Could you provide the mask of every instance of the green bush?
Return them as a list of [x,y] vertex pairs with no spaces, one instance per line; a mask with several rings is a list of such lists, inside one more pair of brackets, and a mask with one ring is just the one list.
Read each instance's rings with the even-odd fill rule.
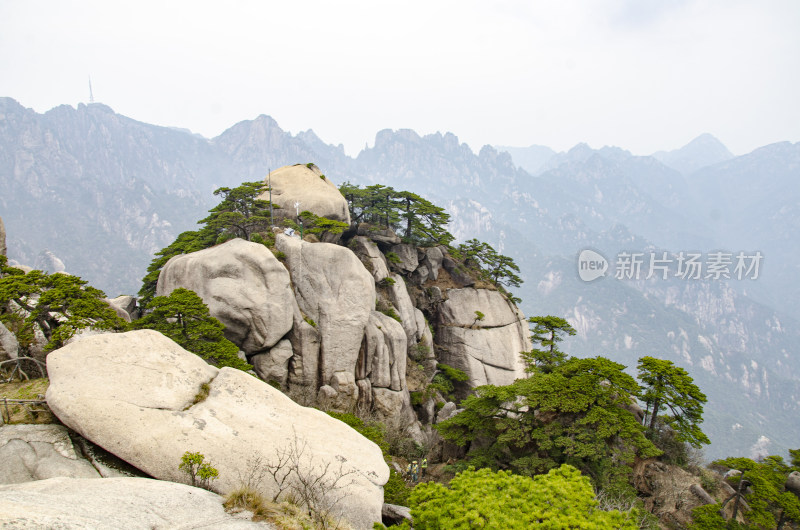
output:
[[401,263],[401,260],[399,256],[394,252],[389,252],[385,254],[386,259],[391,263],[397,264]]
[[507,471],[475,470],[471,468],[457,475],[447,487],[435,482],[420,483],[409,496],[414,528],[420,530],[455,530],[481,528],[504,529],[557,528],[574,528],[604,530],[609,528],[631,530],[639,528],[636,522],[637,512],[605,511],[598,509],[590,481],[576,469],[566,464],[545,474],[527,478]]
[[212,467],[210,463],[205,461],[205,457],[200,453],[193,453],[186,451],[181,458],[181,462],[178,467],[188,475],[192,486],[200,487],[210,490],[210,482],[218,478],[219,473],[217,469]]

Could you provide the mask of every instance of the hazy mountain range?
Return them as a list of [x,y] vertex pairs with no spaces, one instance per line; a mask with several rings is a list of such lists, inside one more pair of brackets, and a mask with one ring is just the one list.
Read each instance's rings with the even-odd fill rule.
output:
[[[378,183],[416,192],[447,208],[453,219],[449,230],[461,239],[477,237],[517,260],[526,283],[516,293],[526,314],[556,314],[568,318],[580,333],[563,344],[566,351],[578,355],[605,355],[633,368],[643,354],[668,358],[688,369],[709,397],[704,427],[714,443],[706,452],[708,458],[755,452],[779,453],[800,446],[800,305],[798,295],[800,212],[800,144],[778,143],[735,157],[711,135],[702,135],[683,148],[641,158],[615,146],[596,150],[582,144],[562,154],[545,147],[484,147],[476,153],[451,133],[420,136],[411,130],[379,131],[374,144],[352,159],[340,146],[327,145],[310,130],[292,136],[267,115],[237,124],[212,140],[182,130],[153,126],[121,116],[102,104],[62,106],[40,115],[8,98],[0,98],[0,216],[5,221],[10,258],[43,268],[62,266],[112,295],[136,292],[152,253],[170,243],[179,232],[191,229],[217,201],[213,189],[264,178],[268,170],[289,164],[315,162],[333,182]],[[737,254],[762,256],[756,280],[681,279],[675,276],[679,253],[699,253],[705,263],[715,251],[731,257],[729,272],[733,273]],[[578,275],[578,253],[587,247],[605,257],[610,265],[605,277],[586,283]],[[621,251],[644,257],[639,278],[614,278]],[[649,252],[670,262],[669,278],[647,277]]]

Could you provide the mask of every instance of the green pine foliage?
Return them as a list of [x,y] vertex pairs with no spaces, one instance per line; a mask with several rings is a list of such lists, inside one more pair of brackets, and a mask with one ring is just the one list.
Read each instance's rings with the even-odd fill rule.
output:
[[478,272],[480,278],[502,288],[512,287],[519,287],[523,280],[516,274],[521,271],[512,258],[498,253],[495,249],[488,244],[475,239],[471,239],[459,245],[453,254],[462,257],[466,266]]
[[205,249],[237,237],[249,240],[260,231],[268,231],[270,220],[270,202],[257,198],[268,189],[264,182],[246,182],[235,188],[222,187],[213,193],[222,197],[222,201],[209,211],[209,216],[197,222],[203,227],[196,231],[189,231],[181,233],[174,242],[157,252],[148,269],[139,293],[141,305],[146,306],[155,295],[159,273],[163,267],[172,257]]
[[636,512],[603,511],[599,509],[589,480],[573,467],[564,465],[543,475],[528,477],[513,474],[507,471],[476,470],[472,468],[457,475],[447,487],[435,482],[420,483],[411,493],[410,500],[414,528],[421,530],[455,530],[479,528],[505,530],[537,528],[568,529],[637,529]]
[[47,341],[44,350],[49,351],[60,347],[80,330],[87,328],[110,330],[123,330],[126,324],[104,300],[105,294],[78,277],[61,273],[49,274],[38,269],[26,273],[20,269],[7,266],[7,257],[0,255],[0,321],[16,334],[24,353],[33,344],[35,328],[40,329]]
[[131,324],[136,329],[152,329],[160,332],[177,343],[183,348],[196,354],[215,366],[222,367],[228,366],[242,370],[249,370],[253,367],[238,357],[238,347],[224,337],[224,325],[209,314],[209,309],[198,295],[192,291],[184,288],[177,288],[168,296],[157,296],[146,306],[147,314]]
[[314,234],[321,237],[326,233],[335,234],[340,234],[350,226],[346,223],[318,216],[307,210],[300,213],[300,218],[303,220],[304,232]]
[[227,235],[249,240],[251,235],[256,232],[268,230],[270,222],[270,205],[269,201],[257,198],[268,189],[266,183],[261,181],[259,182],[244,182],[240,186],[233,188],[222,187],[214,191],[214,195],[222,196],[222,201],[209,211],[210,215],[198,222],[213,231],[219,236]]
[[626,367],[602,357],[580,359],[572,357],[550,372],[535,372],[529,377],[505,386],[482,386],[460,404],[464,411],[436,426],[445,439],[462,446],[480,440],[479,448],[469,452],[474,464],[495,468],[508,468],[523,475],[534,475],[567,463],[586,471],[598,468],[599,463],[612,459],[616,462],[632,462],[634,455],[644,458],[659,455],[660,451],[644,436],[644,428],[625,407],[639,391],[636,381],[622,370]]
[[752,460],[748,458],[731,458],[715,461],[714,465],[722,466],[726,468],[739,470],[743,473],[737,477],[732,478],[733,486],[737,491],[739,482],[743,480],[749,482],[749,487],[743,488],[744,498],[751,509],[743,514],[750,525],[755,528],[783,528],[789,521],[796,524],[800,523],[800,499],[793,493],[785,490],[786,479],[790,472],[800,470],[795,466],[788,466],[780,456],[769,456],[758,462]]
[[[643,356],[638,363],[638,377],[644,386],[644,392],[641,398],[645,405],[646,418],[649,418],[649,429],[651,433],[657,428],[657,419],[660,419],[675,431],[677,440],[699,448],[704,444],[709,444],[710,440],[702,431],[699,426],[702,422],[703,406],[707,399],[684,369],[676,366],[670,361]],[[668,409],[671,414],[659,414]]]
[[541,371],[547,373],[552,371],[566,360],[567,355],[558,349],[558,342],[563,341],[563,335],[575,336],[576,331],[565,319],[549,315],[542,317],[529,317],[528,322],[534,325],[533,333],[531,337],[532,342],[541,346],[528,352],[522,352],[522,357],[526,364],[526,371],[531,372]]
[[339,189],[348,202],[352,223],[368,223],[378,227],[391,229],[400,235],[405,242],[423,246],[448,245],[455,239],[445,228],[451,219],[444,209],[435,205],[418,195],[407,191],[397,191],[390,187],[378,184],[363,188],[346,182]]

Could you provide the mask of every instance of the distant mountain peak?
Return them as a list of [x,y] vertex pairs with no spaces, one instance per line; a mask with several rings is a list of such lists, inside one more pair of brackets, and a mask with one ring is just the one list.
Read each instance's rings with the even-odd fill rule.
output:
[[703,133],[684,146],[676,150],[655,152],[652,156],[668,166],[679,171],[684,174],[690,174],[702,168],[732,159],[734,156],[723,143],[709,133]]

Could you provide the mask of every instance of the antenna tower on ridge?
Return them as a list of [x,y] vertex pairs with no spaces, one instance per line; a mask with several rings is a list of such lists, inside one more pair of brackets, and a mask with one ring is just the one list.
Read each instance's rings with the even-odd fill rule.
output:
[[89,103],[94,103],[95,101],[93,95],[91,80],[91,77],[89,77]]

